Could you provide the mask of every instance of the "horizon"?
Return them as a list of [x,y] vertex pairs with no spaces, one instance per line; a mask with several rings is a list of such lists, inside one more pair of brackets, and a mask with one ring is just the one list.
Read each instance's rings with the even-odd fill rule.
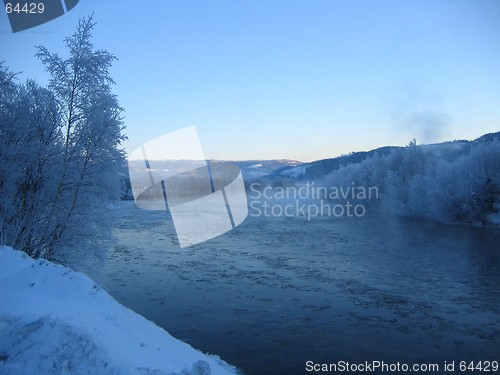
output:
[[[385,145],[378,147],[370,149],[358,150],[354,150],[349,152],[334,156],[326,157],[321,159],[307,160],[300,160],[283,158],[269,159],[213,159],[215,158],[204,159],[207,161],[234,162],[249,162],[253,161],[257,162],[266,161],[278,161],[297,162],[303,164],[305,164],[323,160],[339,158],[339,157],[348,156],[352,154],[364,152],[370,152],[381,148],[390,147],[402,147],[400,148],[406,147],[411,140],[405,145]],[[499,131],[486,133],[483,134],[478,137],[471,139],[462,139],[444,140],[439,142],[427,143],[418,143],[417,139],[417,146],[423,146],[436,145],[448,143],[459,142],[472,142],[484,136],[493,134],[500,133],[500,129]],[[153,158],[147,160],[154,161],[190,161],[194,159],[159,159]],[[142,161],[139,159],[127,159],[130,161]],[[127,156],[129,155],[127,152]]]

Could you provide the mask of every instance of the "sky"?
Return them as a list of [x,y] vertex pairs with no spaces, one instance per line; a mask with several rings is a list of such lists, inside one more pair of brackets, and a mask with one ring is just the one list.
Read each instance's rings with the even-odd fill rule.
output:
[[0,10],[0,59],[15,72],[21,72],[19,79],[35,78],[40,84],[47,84],[49,76],[35,56],[35,45],[43,45],[51,51],[68,56],[62,40],[75,31],[79,19],[93,14],[96,23],[93,41],[96,49],[106,49],[118,58],[111,70],[116,85],[113,90],[124,110],[127,139],[124,145],[129,153],[154,137],[188,126],[196,126],[207,159],[239,160],[260,159],[288,159],[311,161],[388,145],[406,145],[415,137],[418,144],[460,139],[474,139],[483,134],[500,131],[500,0],[422,0],[390,1],[328,0],[154,0],[148,1],[116,0],[81,0],[74,9],[53,21],[22,32],[12,33],[5,11]]

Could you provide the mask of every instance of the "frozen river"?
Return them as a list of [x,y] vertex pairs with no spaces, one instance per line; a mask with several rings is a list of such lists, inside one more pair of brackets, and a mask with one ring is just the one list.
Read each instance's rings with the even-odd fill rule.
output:
[[445,225],[424,221],[379,217],[305,220],[301,218],[248,218],[241,226],[222,236],[198,245],[182,249],[176,245],[173,226],[165,220],[165,213],[140,210],[131,202],[121,202],[117,209],[118,223],[116,231],[118,242],[110,252],[101,283],[120,302],[163,327],[174,336],[205,352],[217,354],[249,375],[306,374],[306,360],[318,363],[344,361],[360,362],[375,360],[390,362],[421,363],[439,363],[466,360],[500,360],[500,230]]

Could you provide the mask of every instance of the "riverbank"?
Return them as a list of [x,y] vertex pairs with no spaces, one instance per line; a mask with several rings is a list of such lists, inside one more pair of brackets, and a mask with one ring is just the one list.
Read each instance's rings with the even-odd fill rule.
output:
[[128,374],[229,375],[236,375],[236,369],[215,356],[203,354],[185,343],[173,337],[164,330],[146,319],[121,305],[85,275],[44,260],[34,260],[22,252],[0,246],[0,374],[38,374]]

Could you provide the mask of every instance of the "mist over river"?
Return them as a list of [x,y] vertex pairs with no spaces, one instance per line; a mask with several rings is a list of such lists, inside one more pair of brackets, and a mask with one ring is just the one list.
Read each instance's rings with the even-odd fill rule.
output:
[[318,363],[378,361],[409,363],[443,363],[447,361],[500,360],[500,229],[445,225],[434,222],[382,216],[342,218],[315,218],[309,221],[302,217],[248,217],[242,225],[222,236],[182,250],[177,244],[173,224],[167,221],[165,212],[140,210],[131,201],[123,201],[116,207],[118,243],[110,250],[100,283],[120,302],[164,328],[174,336],[205,352],[216,354],[249,375],[306,374],[306,360]]

